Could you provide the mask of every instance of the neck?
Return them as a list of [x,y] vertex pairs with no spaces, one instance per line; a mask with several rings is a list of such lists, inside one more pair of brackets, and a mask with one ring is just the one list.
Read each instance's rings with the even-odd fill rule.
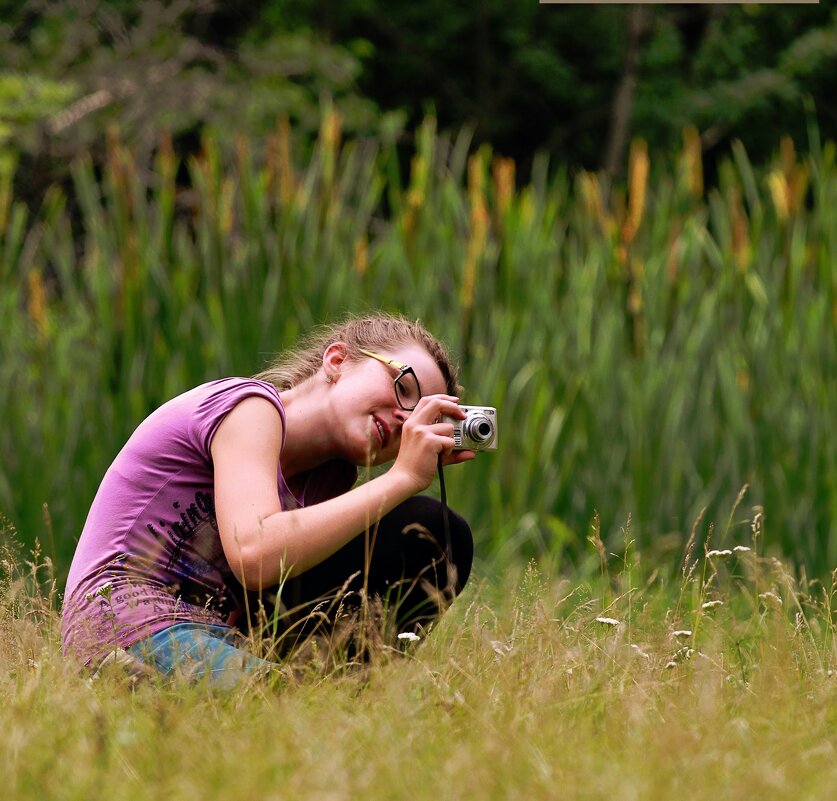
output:
[[308,471],[338,456],[338,452],[330,430],[321,423],[325,419],[329,419],[329,410],[325,401],[325,394],[317,391],[316,379],[309,379],[294,387],[281,392],[280,396],[285,410],[285,443],[280,461],[283,475],[288,479]]

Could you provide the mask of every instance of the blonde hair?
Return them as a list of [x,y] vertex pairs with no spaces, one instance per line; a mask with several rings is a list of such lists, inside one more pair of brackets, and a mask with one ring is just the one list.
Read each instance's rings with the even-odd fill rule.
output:
[[322,358],[327,347],[334,342],[346,343],[352,360],[363,358],[359,350],[390,350],[401,345],[417,344],[424,348],[436,363],[445,381],[447,393],[458,396],[461,392],[458,368],[452,361],[444,345],[427,331],[420,321],[410,321],[403,317],[382,313],[366,317],[349,317],[340,322],[319,326],[306,336],[297,347],[284,351],[269,367],[252,377],[273,384],[280,391],[296,386],[316,374],[322,367]]

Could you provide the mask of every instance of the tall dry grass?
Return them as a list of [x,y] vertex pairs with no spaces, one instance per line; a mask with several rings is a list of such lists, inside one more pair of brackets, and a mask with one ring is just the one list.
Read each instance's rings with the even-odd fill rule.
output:
[[625,525],[619,555],[604,558],[602,578],[582,583],[533,562],[496,579],[473,583],[427,640],[408,652],[382,648],[363,671],[307,653],[269,682],[255,681],[223,693],[175,680],[130,686],[118,670],[93,681],[70,670],[59,658],[50,568],[42,556],[22,553],[3,559],[0,586],[0,726],[0,763],[5,799],[37,799],[252,798],[489,798],[666,799],[683,794],[696,799],[831,799],[837,787],[837,713],[833,702],[837,683],[834,619],[835,582],[806,581],[763,552],[762,520],[752,519],[736,550],[688,547],[676,580],[657,574]]

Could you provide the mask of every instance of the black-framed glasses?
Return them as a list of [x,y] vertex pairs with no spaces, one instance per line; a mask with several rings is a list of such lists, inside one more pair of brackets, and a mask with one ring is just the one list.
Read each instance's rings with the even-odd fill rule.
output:
[[394,379],[395,392],[397,401],[400,407],[406,411],[414,410],[422,396],[419,382],[413,368],[396,360],[385,357],[371,351],[360,349],[362,354],[398,369],[399,373]]

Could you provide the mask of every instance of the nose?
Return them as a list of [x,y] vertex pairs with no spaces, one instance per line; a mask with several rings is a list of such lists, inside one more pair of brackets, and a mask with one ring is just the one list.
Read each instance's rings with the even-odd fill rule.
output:
[[400,426],[410,417],[412,411],[407,411],[403,409],[398,405],[394,410],[393,417],[394,421]]

